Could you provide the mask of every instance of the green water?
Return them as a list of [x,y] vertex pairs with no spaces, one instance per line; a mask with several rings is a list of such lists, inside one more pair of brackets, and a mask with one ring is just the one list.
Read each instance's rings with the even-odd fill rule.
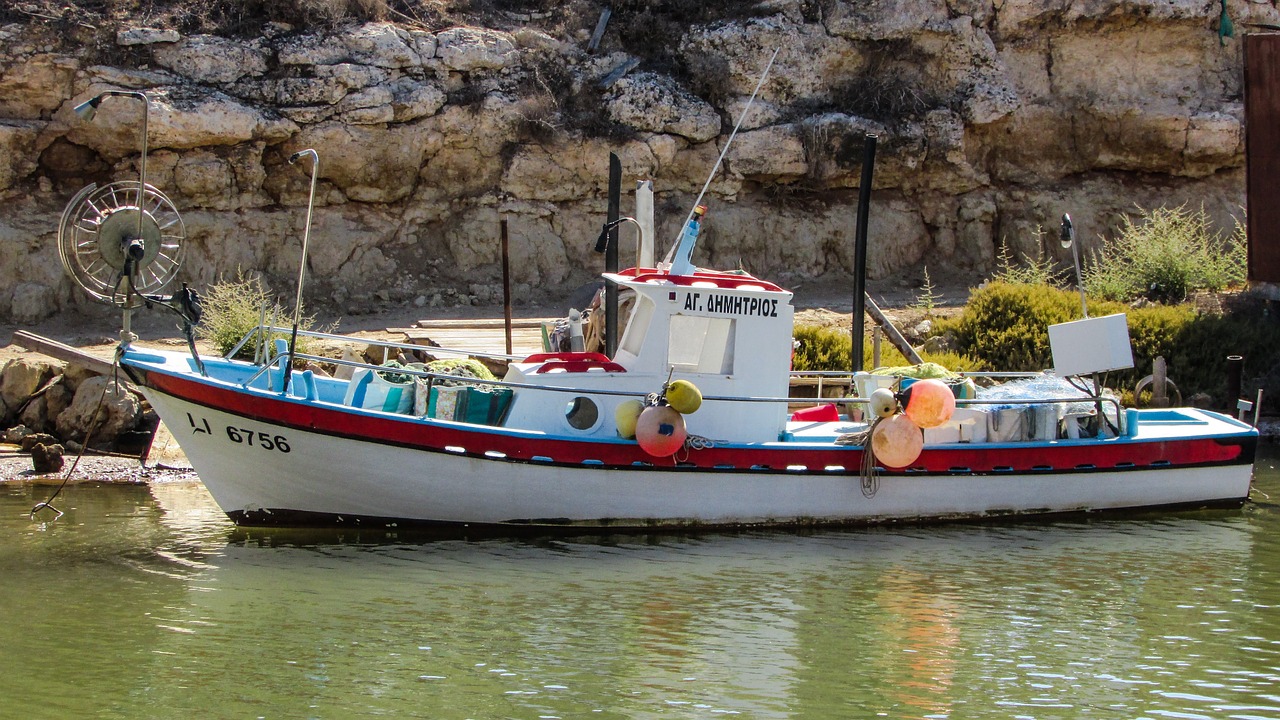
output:
[[[0,486],[0,718],[712,718],[730,715],[752,718],[1280,718],[1280,506],[1263,496],[1242,510],[1083,521],[788,534],[524,541],[438,541],[236,530],[198,485],[71,486],[57,502],[67,515],[53,523],[30,522],[26,512],[50,487]],[[1280,503],[1280,475],[1273,448],[1259,463],[1258,488]]]

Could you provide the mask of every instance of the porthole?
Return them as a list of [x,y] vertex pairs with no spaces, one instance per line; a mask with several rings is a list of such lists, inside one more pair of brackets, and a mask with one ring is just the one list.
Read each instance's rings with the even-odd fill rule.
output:
[[565,419],[572,428],[585,431],[592,429],[599,421],[599,408],[593,399],[579,396],[574,398],[565,406]]

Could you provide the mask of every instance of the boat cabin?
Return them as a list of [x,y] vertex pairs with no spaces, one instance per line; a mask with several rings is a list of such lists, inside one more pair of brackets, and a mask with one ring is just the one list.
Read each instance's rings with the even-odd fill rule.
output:
[[512,427],[546,427],[550,417],[559,417],[560,431],[569,436],[597,439],[616,437],[615,411],[620,402],[660,391],[668,378],[689,380],[708,398],[697,412],[685,417],[688,432],[710,438],[752,442],[776,441],[785,429],[788,411],[784,402],[717,402],[714,397],[786,397],[791,359],[793,319],[792,293],[751,275],[700,270],[682,275],[635,267],[604,278],[636,293],[636,303],[612,360],[596,353],[560,353],[536,355],[510,365],[504,380],[515,383],[581,389],[583,394],[517,392],[505,425]]

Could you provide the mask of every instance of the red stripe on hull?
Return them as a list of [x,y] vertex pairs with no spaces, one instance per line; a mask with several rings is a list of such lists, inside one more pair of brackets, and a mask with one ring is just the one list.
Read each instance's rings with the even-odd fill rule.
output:
[[[221,387],[135,366],[127,366],[138,383],[169,395],[266,424],[302,429],[380,444],[386,444],[444,453],[446,447],[464,448],[467,454],[503,453],[510,460],[549,458],[556,463],[577,465],[590,461],[623,468],[643,463],[657,467],[713,469],[765,467],[778,470],[801,465],[810,471],[825,472],[826,467],[839,466],[851,473],[858,472],[863,454],[859,447],[807,447],[800,443],[790,448],[735,445],[682,452],[679,463],[673,458],[653,458],[635,444],[524,437],[500,430],[468,429],[446,424],[426,424],[360,414]],[[1222,440],[1210,438],[1141,442],[1122,440],[1103,442],[1016,445],[927,448],[910,469],[888,470],[887,474],[915,473],[951,475],[1014,472],[1084,472],[1130,468],[1252,464],[1256,439],[1248,436]]]

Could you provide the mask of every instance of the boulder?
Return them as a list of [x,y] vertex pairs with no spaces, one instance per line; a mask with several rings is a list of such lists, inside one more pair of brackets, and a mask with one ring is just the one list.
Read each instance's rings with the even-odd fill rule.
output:
[[19,445],[24,438],[34,432],[22,424],[6,429],[0,437],[0,441],[10,444]]
[[8,362],[0,373],[0,400],[3,404],[4,425],[18,410],[55,372],[53,365],[47,362],[25,358],[14,358]]
[[24,425],[40,432],[48,432],[55,429],[55,421],[58,415],[70,405],[73,395],[67,388],[62,380],[62,376],[57,376],[46,384],[40,393],[30,401],[20,414],[19,418]]
[[99,376],[82,382],[76,392],[70,406],[58,415],[56,422],[57,433],[60,437],[88,443],[92,446],[110,446],[121,432],[133,429],[138,423],[141,407],[138,399],[125,382],[117,382],[106,376]]
[[71,361],[62,370],[62,384],[68,391],[74,394],[82,383],[86,380],[100,375],[99,373],[77,362]]

